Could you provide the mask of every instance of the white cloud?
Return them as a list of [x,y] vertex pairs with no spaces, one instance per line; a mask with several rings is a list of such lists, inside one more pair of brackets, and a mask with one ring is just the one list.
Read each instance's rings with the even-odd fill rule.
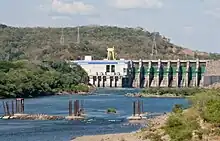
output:
[[193,27],[191,26],[187,26],[183,27],[185,32],[188,33],[192,33],[193,31]]
[[121,9],[126,9],[141,8],[161,8],[163,6],[163,2],[162,4],[161,0],[110,0],[108,1],[111,6]]
[[94,11],[94,6],[87,4],[84,3],[80,1],[74,1],[71,3],[67,3],[60,0],[53,0],[52,3],[52,9],[56,11],[57,12],[64,14],[92,14]]
[[51,16],[52,20],[62,20],[60,19],[65,20],[71,20],[71,18],[67,16],[52,16],[52,18]]
[[216,18],[220,18],[220,8],[216,8],[214,9],[205,11],[205,14],[212,16]]

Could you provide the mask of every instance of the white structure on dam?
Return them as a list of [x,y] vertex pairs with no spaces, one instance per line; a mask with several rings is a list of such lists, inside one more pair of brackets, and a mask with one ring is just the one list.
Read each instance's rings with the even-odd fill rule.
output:
[[75,61],[71,61],[81,66],[87,72],[89,76],[89,82],[94,85],[98,87],[124,87],[125,82],[123,82],[128,76],[128,72],[127,72],[129,68],[129,61],[125,60],[88,60],[79,60]]
[[152,60],[123,60],[125,59],[116,60],[115,57],[114,48],[109,48],[108,51],[107,59],[103,60],[92,60],[92,56],[85,56],[85,60],[81,60],[67,61],[70,63],[75,63],[81,66],[88,73],[89,77],[89,82],[97,87],[202,87],[204,80],[204,74],[206,69],[206,65],[208,60]]

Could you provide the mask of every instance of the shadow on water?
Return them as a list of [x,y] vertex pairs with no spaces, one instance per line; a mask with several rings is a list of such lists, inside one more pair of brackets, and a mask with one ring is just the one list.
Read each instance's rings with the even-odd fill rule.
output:
[[[127,93],[138,92],[140,89],[97,89],[92,95],[86,96],[68,95],[58,96],[54,96],[31,99],[25,99],[25,113],[40,113],[52,115],[68,115],[68,99],[77,100],[83,100],[86,113],[88,117],[85,121],[68,121],[64,120],[58,121],[44,121],[4,120],[0,120],[0,140],[9,141],[51,141],[49,140],[58,141],[69,141],[72,137],[85,135],[102,134],[110,133],[127,132],[138,130],[142,125],[138,124],[128,124],[126,118],[132,114],[132,102],[138,98],[126,97],[123,95]],[[144,111],[154,113],[162,113],[171,111],[173,104],[179,104],[188,105],[187,100],[179,98],[141,98],[144,102]],[[116,108],[118,113],[116,114],[107,114],[106,111],[109,108]],[[0,110],[0,115],[4,114],[2,107]]]

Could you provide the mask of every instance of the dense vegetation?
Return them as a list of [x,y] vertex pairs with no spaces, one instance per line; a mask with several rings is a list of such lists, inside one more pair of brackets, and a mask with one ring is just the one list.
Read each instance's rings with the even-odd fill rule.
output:
[[[154,124],[150,123],[148,128],[143,128],[139,135],[141,135],[144,140],[150,139],[152,141],[216,141],[220,140],[220,89],[208,89],[201,91],[197,92],[193,97],[188,98],[191,106],[186,109],[181,105],[177,104],[173,106],[172,112],[159,118]],[[157,123],[161,123],[160,125]]]
[[48,95],[52,95],[59,92],[66,91],[71,91],[75,92],[80,91],[88,91],[88,86],[86,85],[87,81],[87,74],[81,67],[77,65],[73,65],[71,69],[68,63],[60,61],[52,62],[53,61],[47,62],[35,62],[35,63],[25,60],[21,60],[19,61],[0,61],[0,98],[23,97],[34,97]]
[[168,119],[165,127],[164,128],[166,132],[170,137],[173,141],[197,140],[204,140],[204,138],[210,140],[214,138],[219,139],[220,133],[220,101],[220,90],[216,89],[218,90],[205,90],[207,91],[197,93],[195,96],[190,99],[192,106],[190,109],[184,110],[186,111],[182,110],[181,106],[176,106],[175,109]]
[[84,26],[80,27],[80,43],[76,43],[77,39],[77,28],[63,28],[64,44],[60,44],[60,41],[62,29],[60,28],[42,28],[38,27],[34,28],[23,28],[11,27],[4,25],[0,25],[0,60],[15,60],[19,59],[38,60],[70,59],[75,59],[79,56],[90,55],[97,59],[102,59],[106,57],[106,50],[108,45],[110,47],[115,46],[118,57],[128,59],[149,59],[151,52],[151,48],[153,44],[153,38],[155,34],[157,44],[158,54],[157,58],[166,59],[190,59],[194,58],[207,59],[211,58],[214,59],[220,58],[220,54],[210,54],[201,52],[193,51],[180,47],[170,43],[170,39],[162,36],[158,33],[151,33],[141,28],[124,28],[104,26]]

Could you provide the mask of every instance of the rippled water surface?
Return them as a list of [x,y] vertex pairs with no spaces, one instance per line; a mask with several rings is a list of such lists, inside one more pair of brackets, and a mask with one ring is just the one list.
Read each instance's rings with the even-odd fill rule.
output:
[[[136,89],[98,89],[93,95],[87,96],[74,96],[72,95],[44,97],[32,99],[25,99],[25,113],[40,113],[54,115],[68,115],[68,99],[76,100],[76,99],[84,101],[84,107],[88,116],[88,119],[83,121],[68,121],[64,120],[56,121],[35,121],[13,120],[0,120],[0,141],[68,141],[72,138],[77,136],[97,134],[113,133],[124,132],[130,132],[139,129],[141,125],[137,125],[127,124],[126,118],[132,114],[132,102],[138,98],[125,97],[123,94],[140,91]],[[174,104],[180,104],[187,105],[187,101],[185,99],[177,98],[141,98],[144,102],[144,111],[149,112],[158,113],[169,112]],[[110,115],[105,113],[106,109],[110,107],[115,107],[119,113],[114,115]],[[3,109],[0,105],[0,115],[4,114],[3,113]]]

